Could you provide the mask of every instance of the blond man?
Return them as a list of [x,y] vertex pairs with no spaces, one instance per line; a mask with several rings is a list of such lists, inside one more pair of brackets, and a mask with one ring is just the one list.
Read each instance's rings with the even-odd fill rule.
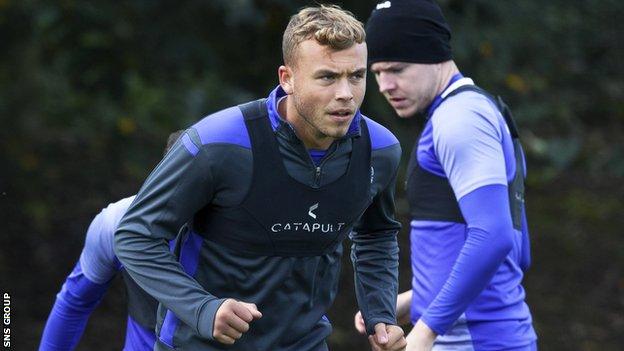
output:
[[[359,108],[364,97],[367,55],[363,25],[349,13],[334,6],[307,7],[291,18],[283,38],[284,65],[278,68],[279,85],[266,98],[216,112],[192,126],[148,178],[121,223],[115,237],[116,254],[134,280],[160,302],[156,350],[326,350],[331,324],[325,315],[337,292],[343,241],[350,234],[358,300],[373,350],[401,350],[405,345],[402,330],[396,326],[395,308],[397,288],[398,249],[395,235],[401,226],[393,217],[393,201],[396,172],[400,157],[400,147],[395,137],[383,127],[360,114]],[[190,229],[178,242],[172,254],[166,243],[185,222]]]

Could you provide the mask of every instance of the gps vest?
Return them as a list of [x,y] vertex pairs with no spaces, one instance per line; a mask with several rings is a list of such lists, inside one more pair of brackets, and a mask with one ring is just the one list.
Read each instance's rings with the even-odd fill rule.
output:
[[370,175],[370,140],[365,120],[361,121],[362,136],[353,140],[353,152],[347,171],[334,182],[320,188],[312,188],[293,179],[286,171],[267,114],[264,100],[260,100],[240,105],[250,137],[253,155],[253,179],[246,198],[240,205],[229,208],[206,208],[203,215],[196,216],[195,229],[206,239],[249,254],[287,256],[313,256],[331,252],[344,239],[371,201],[369,196],[370,178],[356,175]]
[[[420,167],[417,157],[417,142],[411,154],[408,169],[408,178],[406,184],[407,195],[412,219],[421,220],[446,221],[460,223],[465,223],[452,188],[447,178],[438,176]],[[510,110],[500,97],[494,97],[479,87],[472,85],[464,85],[449,93],[445,99],[465,91],[473,91],[485,96],[493,102],[504,118],[510,132],[514,148],[515,161],[516,165],[514,178],[508,183],[509,200],[513,227],[520,231],[522,210],[524,202],[524,182],[525,174],[523,166],[523,154],[517,129]]]

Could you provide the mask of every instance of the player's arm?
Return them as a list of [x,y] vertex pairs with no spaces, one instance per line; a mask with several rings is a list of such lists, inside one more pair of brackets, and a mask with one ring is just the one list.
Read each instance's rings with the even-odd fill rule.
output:
[[39,348],[40,351],[50,351],[73,350],[77,344],[83,333],[90,315],[101,300],[109,285],[108,283],[102,284],[98,284],[91,281],[85,276],[78,262],[72,272],[67,278],[58,294],[45,326]]
[[466,240],[452,269],[449,277],[436,297],[424,312],[419,322],[421,327],[427,327],[437,334],[444,334],[488,284],[513,246],[515,233],[512,226],[507,189],[505,162],[502,147],[502,132],[492,109],[490,115],[485,114],[478,109],[451,111],[448,115],[463,117],[454,119],[454,123],[434,123],[434,143],[438,156],[456,196],[459,200],[459,206],[467,225]]
[[[397,327],[396,331],[400,331],[402,340],[402,330],[396,326],[396,302],[398,287],[398,247],[396,235],[400,229],[400,223],[394,219],[394,192],[398,167],[401,151],[398,142],[373,151],[372,160],[374,171],[374,180],[372,186],[377,189],[377,194],[354,228],[351,238],[352,242],[351,254],[355,275],[355,286],[357,299],[366,327],[367,335],[379,334],[378,325]],[[393,338],[392,334],[387,337]]]
[[198,282],[184,271],[181,265],[170,251],[167,242],[175,237],[179,230],[196,212],[209,203],[214,192],[214,165],[222,161],[220,155],[208,154],[208,147],[202,146],[195,129],[189,129],[175,144],[146,180],[119,226],[114,238],[115,250],[117,256],[134,281],[143,289],[175,314],[182,321],[193,328],[201,337],[213,339],[213,323],[217,309],[225,301],[204,290]]
[[400,325],[405,325],[410,323],[410,318],[412,295],[412,291],[411,289],[402,293],[397,296],[397,320]]
[[58,294],[45,326],[39,348],[40,351],[50,351],[73,350],[82,336],[89,317],[101,300],[108,288],[111,280],[118,270],[118,263],[114,257],[112,245],[112,239],[114,231],[107,222],[106,209],[93,220],[88,229],[85,244],[79,261],[65,281],[61,290]]

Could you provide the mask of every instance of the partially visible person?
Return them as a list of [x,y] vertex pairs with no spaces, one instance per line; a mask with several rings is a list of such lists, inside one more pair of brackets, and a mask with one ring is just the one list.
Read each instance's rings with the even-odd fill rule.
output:
[[[140,288],[129,276],[115,255],[113,248],[113,236],[121,219],[136,196],[131,196],[108,205],[92,221],[87,232],[84,246],[79,259],[73,270],[67,278],[57,296],[45,326],[39,347],[39,351],[60,351],[73,350],[78,343],[86,327],[88,319],[103,297],[115,276],[121,272],[126,285],[128,313],[124,351],[142,351],[153,350],[155,339],[156,312],[158,304],[156,300]],[[182,130],[169,134],[164,154],[170,149],[182,134]]]
[[412,291],[399,295],[396,318],[406,317],[411,303],[411,321],[415,325],[407,338],[409,350],[505,350],[528,351],[537,349],[531,314],[525,300],[525,291],[521,283],[530,261],[529,240],[524,205],[524,189],[525,167],[523,153],[511,114],[504,103],[475,85],[472,79],[463,76],[452,59],[449,28],[437,4],[430,0],[393,0],[380,3],[370,16],[366,27],[370,69],[374,74],[380,90],[400,118],[410,118],[421,113],[425,115],[424,127],[410,158],[407,177],[407,192],[411,217],[411,233]]
[[[350,235],[353,244],[351,252],[358,303],[363,312],[372,347],[376,350],[403,350],[405,345],[403,330],[397,326],[394,311],[398,286],[398,247],[396,237],[400,225],[394,218],[394,190],[400,155],[399,141],[384,127],[362,115],[359,109],[365,94],[367,65],[364,27],[350,13],[335,6],[321,5],[302,9],[291,18],[283,36],[283,64],[277,69],[279,84],[266,98],[231,107],[204,118],[187,130],[182,139],[148,177],[115,233],[115,252],[134,280],[160,302],[156,350],[224,350],[319,351],[328,349],[326,340],[333,328],[325,315],[337,293],[344,239]],[[163,241],[172,238],[185,222],[191,226],[178,258],[170,253]]]

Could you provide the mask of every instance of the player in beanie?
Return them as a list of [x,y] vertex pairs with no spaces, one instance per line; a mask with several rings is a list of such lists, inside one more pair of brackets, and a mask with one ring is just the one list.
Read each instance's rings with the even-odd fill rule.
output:
[[[537,350],[536,337],[521,281],[530,261],[529,241],[524,205],[524,156],[510,112],[504,103],[476,86],[471,79],[463,76],[452,59],[450,43],[451,33],[439,7],[431,0],[394,0],[380,3],[370,16],[366,27],[369,55],[368,62],[382,93],[401,118],[411,118],[418,113],[425,116],[424,128],[413,149],[407,176],[407,190],[411,219],[411,238],[412,289],[398,296],[397,319],[410,321],[415,325],[407,339],[407,350]],[[356,314],[356,327],[362,327]]]

